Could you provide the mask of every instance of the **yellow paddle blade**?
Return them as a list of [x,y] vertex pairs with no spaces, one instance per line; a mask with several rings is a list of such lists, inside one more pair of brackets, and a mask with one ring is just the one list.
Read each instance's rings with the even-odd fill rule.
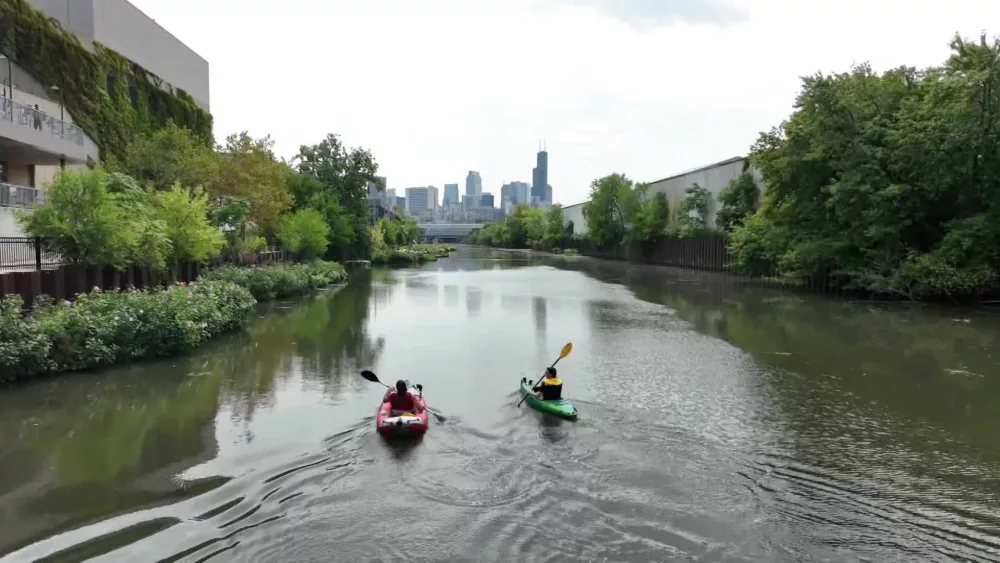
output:
[[562,349],[559,357],[560,359],[564,358],[569,355],[572,350],[573,346],[571,342],[565,345]]

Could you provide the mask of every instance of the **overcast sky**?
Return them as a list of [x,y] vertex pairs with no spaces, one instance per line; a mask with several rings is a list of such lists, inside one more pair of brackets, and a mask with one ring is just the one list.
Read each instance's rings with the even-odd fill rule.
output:
[[790,113],[802,76],[817,71],[845,71],[852,63],[870,61],[879,71],[902,64],[924,66],[943,62],[953,33],[976,36],[992,21],[1000,34],[1000,0],[184,0],[130,0],[209,61],[211,70],[211,102],[217,138],[245,129],[255,136],[272,135],[279,156],[292,157],[301,144],[319,142],[327,132],[338,133],[347,144],[371,149],[391,187],[461,183],[469,169],[482,173],[484,191],[496,193],[503,181],[530,181],[539,139],[546,140],[555,202],[570,204],[585,200],[592,179],[618,171],[645,182],[745,153],[760,131],[776,125]]

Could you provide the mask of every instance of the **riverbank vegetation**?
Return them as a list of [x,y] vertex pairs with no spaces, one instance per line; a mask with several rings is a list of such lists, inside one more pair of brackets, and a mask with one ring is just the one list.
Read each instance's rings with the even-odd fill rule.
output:
[[[867,63],[838,74],[818,74],[805,78],[790,118],[761,135],[751,150],[743,172],[720,192],[716,203],[705,188],[692,183],[682,200],[672,206],[663,194],[650,194],[647,186],[618,173],[594,180],[585,209],[586,235],[569,238],[568,246],[614,251],[607,254],[638,259],[649,254],[661,240],[724,237],[729,257],[713,257],[713,263],[745,275],[775,279],[784,283],[911,299],[973,299],[1000,293],[1000,46],[1000,40],[988,41],[985,35],[974,42],[956,36],[951,43],[951,55],[942,65],[926,68],[901,67],[877,74]],[[496,246],[548,249],[553,246],[543,211],[524,208],[473,235],[472,242]],[[716,244],[690,245],[715,251]],[[714,202],[715,224],[707,222]]]
[[79,296],[76,301],[56,303],[46,298],[38,299],[28,313],[21,312],[23,303],[19,294],[0,300],[0,381],[12,381],[51,373],[80,370],[153,357],[174,355],[198,346],[214,336],[242,325],[250,317],[255,301],[249,290],[236,284],[212,281],[200,281],[184,285],[174,285],[166,289],[149,291],[94,291]]
[[317,261],[309,264],[277,264],[260,267],[224,267],[208,271],[190,285],[180,282],[163,288],[103,292],[98,289],[78,296],[76,300],[56,303],[49,297],[39,298],[27,312],[22,310],[24,303],[18,294],[0,301],[0,382],[33,377],[49,373],[80,370],[154,357],[175,355],[198,346],[216,335],[243,326],[258,301],[301,295],[315,289],[344,281],[347,274],[341,264]]
[[499,222],[487,224],[470,235],[470,243],[504,248],[545,250],[550,251],[563,248],[570,240],[573,227],[564,225],[562,209],[561,205],[553,205],[546,210],[531,207],[526,204],[518,204],[512,213]]
[[378,221],[371,230],[372,249],[371,254],[371,263],[381,265],[416,265],[448,256],[456,248],[452,246],[436,244],[417,244],[416,241],[421,235],[419,227],[413,218],[405,215],[393,218],[384,218]]
[[315,261],[310,263],[296,264],[284,264],[280,263],[261,267],[242,267],[226,266],[211,270],[202,275],[199,280],[213,281],[233,283],[249,290],[255,299],[262,301],[302,295],[315,289],[346,281],[347,275],[344,266],[334,262]]
[[826,275],[838,286],[919,299],[941,297],[959,298],[983,295],[1000,288],[1000,78],[1000,39],[989,43],[984,35],[978,42],[954,37],[951,57],[940,66],[923,69],[903,67],[878,74],[865,64],[838,75],[819,74],[806,78],[792,117],[772,131],[762,134],[750,153],[751,162],[760,170],[766,187],[759,209],[733,229],[729,242],[737,269],[756,275],[771,272],[797,280]]

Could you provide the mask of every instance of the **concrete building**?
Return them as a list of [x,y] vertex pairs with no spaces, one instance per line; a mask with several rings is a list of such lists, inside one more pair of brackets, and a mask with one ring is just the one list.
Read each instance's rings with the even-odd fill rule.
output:
[[488,208],[489,209],[494,208],[494,197],[492,193],[483,193],[480,197],[480,206],[484,208]]
[[436,211],[438,206],[438,189],[432,185],[427,187],[415,187],[406,189],[406,209],[407,213],[413,216],[425,215]]
[[[0,54],[0,79],[3,96],[0,100],[0,236],[24,236],[11,213],[11,208],[29,208],[45,200],[44,187],[53,180],[59,167],[80,168],[96,165],[101,159],[99,147],[84,131],[74,124],[74,116],[62,106],[62,94],[57,85],[41,83],[13,60]],[[126,0],[27,0],[28,4],[56,21],[60,26],[75,33],[86,48],[91,48],[95,40],[163,79],[160,87],[168,91],[185,90],[204,110],[209,111],[209,84],[208,63]]]
[[471,198],[469,201],[473,206],[477,204],[482,194],[482,180],[479,172],[475,171],[469,171],[466,180],[466,190],[465,195]]
[[456,182],[452,184],[444,184],[443,200],[442,204],[445,208],[454,205],[460,205],[461,202],[459,196],[459,186]]
[[32,6],[58,21],[62,27],[76,34],[87,48],[95,41],[118,52],[163,79],[163,88],[169,91],[180,89],[188,93],[206,111],[210,111],[209,63],[127,0],[27,0]]
[[[649,183],[647,198],[657,193],[665,194],[672,210],[680,205],[687,196],[686,190],[695,184],[707,190],[711,196],[706,217],[706,227],[714,228],[719,205],[718,198],[720,192],[734,179],[740,176],[749,164],[745,157],[734,157],[729,159],[670,176]],[[573,222],[574,234],[581,235],[586,234],[586,223],[583,213],[585,202],[563,207],[564,223]],[[764,188],[759,171],[750,169],[762,193]]]

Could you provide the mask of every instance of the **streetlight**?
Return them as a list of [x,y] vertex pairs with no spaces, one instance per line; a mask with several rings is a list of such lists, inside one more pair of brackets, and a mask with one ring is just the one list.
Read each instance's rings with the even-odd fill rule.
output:
[[58,85],[50,86],[50,90],[60,93],[60,120],[64,122],[64,97],[62,94],[61,90]]

